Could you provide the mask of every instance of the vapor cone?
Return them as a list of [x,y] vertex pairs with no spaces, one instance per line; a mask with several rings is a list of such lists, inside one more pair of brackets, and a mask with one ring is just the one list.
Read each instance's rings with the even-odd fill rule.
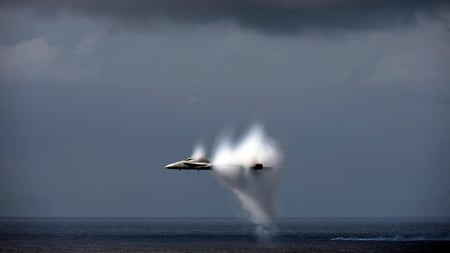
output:
[[[280,165],[282,157],[281,152],[274,140],[268,137],[260,125],[253,125],[243,137],[234,142],[230,136],[221,138],[218,143],[212,159],[214,173],[220,181],[224,183],[237,197],[242,205],[243,209],[247,211],[251,220],[258,225],[258,232],[263,235],[268,234],[272,228],[272,219],[276,214],[276,196],[275,192],[280,172]],[[262,164],[264,169],[258,170],[252,168],[256,164]]]

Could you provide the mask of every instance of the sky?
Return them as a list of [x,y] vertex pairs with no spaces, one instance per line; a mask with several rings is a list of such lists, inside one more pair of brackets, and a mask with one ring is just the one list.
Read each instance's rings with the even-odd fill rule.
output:
[[0,216],[151,217],[235,217],[244,215],[233,195],[208,172],[168,171],[163,165],[187,157],[196,143],[203,142],[210,151],[222,129],[233,129],[237,137],[254,122],[260,122],[283,150],[285,160],[278,193],[279,216],[285,217],[450,217],[450,49],[450,6],[447,1],[331,0],[250,0],[236,1],[176,0],[132,1],[26,1],[0,1]]

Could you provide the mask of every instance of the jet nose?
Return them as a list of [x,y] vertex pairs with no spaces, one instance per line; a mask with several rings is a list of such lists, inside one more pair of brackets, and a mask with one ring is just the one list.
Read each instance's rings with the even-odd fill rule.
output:
[[175,163],[172,163],[167,165],[164,167],[167,169],[173,169],[175,167]]

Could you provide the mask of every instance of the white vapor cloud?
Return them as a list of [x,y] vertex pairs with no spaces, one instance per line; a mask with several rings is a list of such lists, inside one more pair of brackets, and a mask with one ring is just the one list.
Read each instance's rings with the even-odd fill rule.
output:
[[[282,153],[275,141],[266,135],[261,125],[255,124],[249,130],[243,137],[234,144],[231,138],[222,138],[219,142],[214,153],[212,161],[213,165],[213,171],[217,178],[227,186],[237,197],[242,205],[243,209],[248,212],[252,221],[259,226],[257,228],[258,235],[269,236],[273,228],[270,220],[276,215],[276,191],[278,180],[280,173],[280,165],[282,158]],[[251,167],[258,163],[263,164],[263,170],[255,170]]]

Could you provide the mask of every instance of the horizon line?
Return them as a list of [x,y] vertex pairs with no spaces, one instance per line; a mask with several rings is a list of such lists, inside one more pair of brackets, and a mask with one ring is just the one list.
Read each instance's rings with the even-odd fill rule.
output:
[[[103,219],[101,218],[108,219],[246,219],[249,217],[243,216],[0,216],[0,219],[11,218],[70,218]],[[272,218],[273,220],[280,219],[450,219],[450,216],[280,216]]]

